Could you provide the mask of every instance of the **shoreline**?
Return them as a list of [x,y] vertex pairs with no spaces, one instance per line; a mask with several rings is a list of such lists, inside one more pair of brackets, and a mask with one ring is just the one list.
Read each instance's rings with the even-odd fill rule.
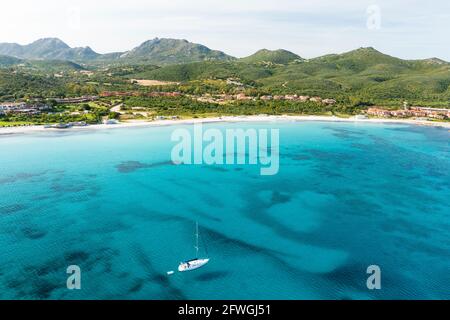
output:
[[343,118],[328,116],[289,116],[285,115],[279,116],[271,116],[259,115],[257,116],[231,116],[204,118],[198,118],[179,120],[162,120],[147,122],[148,121],[123,122],[116,124],[109,125],[101,124],[91,125],[84,127],[73,127],[66,129],[44,128],[44,126],[0,127],[0,136],[5,136],[19,134],[26,134],[40,132],[65,132],[112,129],[144,127],[180,125],[186,124],[211,123],[244,122],[286,121],[296,121],[300,122],[305,121],[342,122],[365,123],[390,123],[416,125],[425,126],[440,127],[450,129],[450,122],[435,122],[422,120],[402,119],[365,119]]

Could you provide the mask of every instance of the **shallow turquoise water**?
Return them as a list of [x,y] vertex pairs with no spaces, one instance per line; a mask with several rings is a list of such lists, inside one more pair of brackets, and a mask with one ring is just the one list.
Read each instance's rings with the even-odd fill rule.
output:
[[[450,159],[449,132],[443,129],[389,124],[303,123],[302,122],[220,124],[220,128],[280,128],[280,173],[275,176],[259,176],[259,166],[175,166],[170,163],[170,135],[175,127],[120,129],[81,133],[65,132],[0,137],[0,299],[349,299],[450,299]],[[177,268],[179,261],[193,257],[193,234],[195,221],[199,222],[212,262],[197,272],[167,276],[166,272]],[[66,267],[74,263],[82,268],[82,291],[66,290]],[[382,268],[382,291],[368,291],[366,268],[374,263]]]

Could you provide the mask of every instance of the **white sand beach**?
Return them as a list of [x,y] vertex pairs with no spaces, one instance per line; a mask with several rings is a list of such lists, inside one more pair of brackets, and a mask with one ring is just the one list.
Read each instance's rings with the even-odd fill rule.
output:
[[44,126],[30,126],[8,127],[0,128],[0,136],[4,135],[25,134],[39,132],[72,131],[100,130],[109,129],[127,128],[132,127],[161,126],[206,123],[235,122],[250,122],[295,121],[299,122],[306,121],[325,121],[342,122],[365,123],[391,123],[441,127],[450,129],[450,122],[437,122],[420,120],[404,119],[366,119],[342,118],[327,116],[290,116],[286,115],[278,116],[258,115],[256,116],[230,116],[206,118],[175,120],[141,121],[136,121],[122,122],[117,124],[107,125],[103,124],[91,125],[84,127],[74,127],[67,129],[44,128]]

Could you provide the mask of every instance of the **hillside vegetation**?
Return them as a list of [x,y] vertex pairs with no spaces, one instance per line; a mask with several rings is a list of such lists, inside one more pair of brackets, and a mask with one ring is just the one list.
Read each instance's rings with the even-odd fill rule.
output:
[[[450,64],[437,58],[422,60],[404,60],[384,54],[372,48],[362,48],[345,53],[328,55],[312,59],[306,59],[286,50],[261,50],[246,58],[237,59],[222,52],[209,49],[205,46],[178,39],[155,39],[147,41],[130,51],[98,55],[89,48],[71,48],[59,39],[40,39],[29,45],[23,46],[16,44],[0,44],[0,96],[1,100],[31,96],[70,96],[84,93],[116,90],[129,91],[168,90],[203,93],[229,93],[248,92],[259,95],[295,94],[333,98],[342,104],[361,107],[379,104],[386,106],[400,106],[406,100],[413,104],[436,106],[448,106],[450,99]],[[132,83],[131,79],[157,80],[175,82],[180,82],[181,86],[173,86],[161,88],[141,88]]]
[[133,75],[150,79],[173,81],[187,81],[213,79],[239,78],[243,83],[255,86],[268,93],[293,93],[350,99],[355,104],[400,103],[406,99],[416,103],[448,104],[450,97],[450,64],[442,61],[428,60],[421,60],[413,61],[400,59],[383,54],[372,48],[363,48],[339,55],[330,55],[309,60],[291,62],[284,65],[278,64],[262,64],[251,59],[242,59],[238,61],[224,62],[205,62],[168,66]]

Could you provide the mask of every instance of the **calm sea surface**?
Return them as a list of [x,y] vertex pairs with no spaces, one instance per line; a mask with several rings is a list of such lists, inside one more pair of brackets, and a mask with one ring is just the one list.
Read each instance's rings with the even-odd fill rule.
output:
[[[364,299],[450,299],[450,132],[446,129],[387,124],[274,122],[270,123],[209,124],[204,128],[280,128],[280,173],[274,176],[260,176],[259,166],[174,166],[170,161],[172,127],[103,130],[94,132],[48,132],[30,135],[0,136],[0,299]],[[204,268],[190,273],[167,276],[166,272],[177,268],[180,261],[194,257],[193,241],[196,220],[199,224],[202,237],[202,255],[207,250],[212,262]],[[82,271],[82,291],[66,290],[66,267],[79,264]],[[382,269],[382,291],[368,291],[366,268],[376,264]]]

